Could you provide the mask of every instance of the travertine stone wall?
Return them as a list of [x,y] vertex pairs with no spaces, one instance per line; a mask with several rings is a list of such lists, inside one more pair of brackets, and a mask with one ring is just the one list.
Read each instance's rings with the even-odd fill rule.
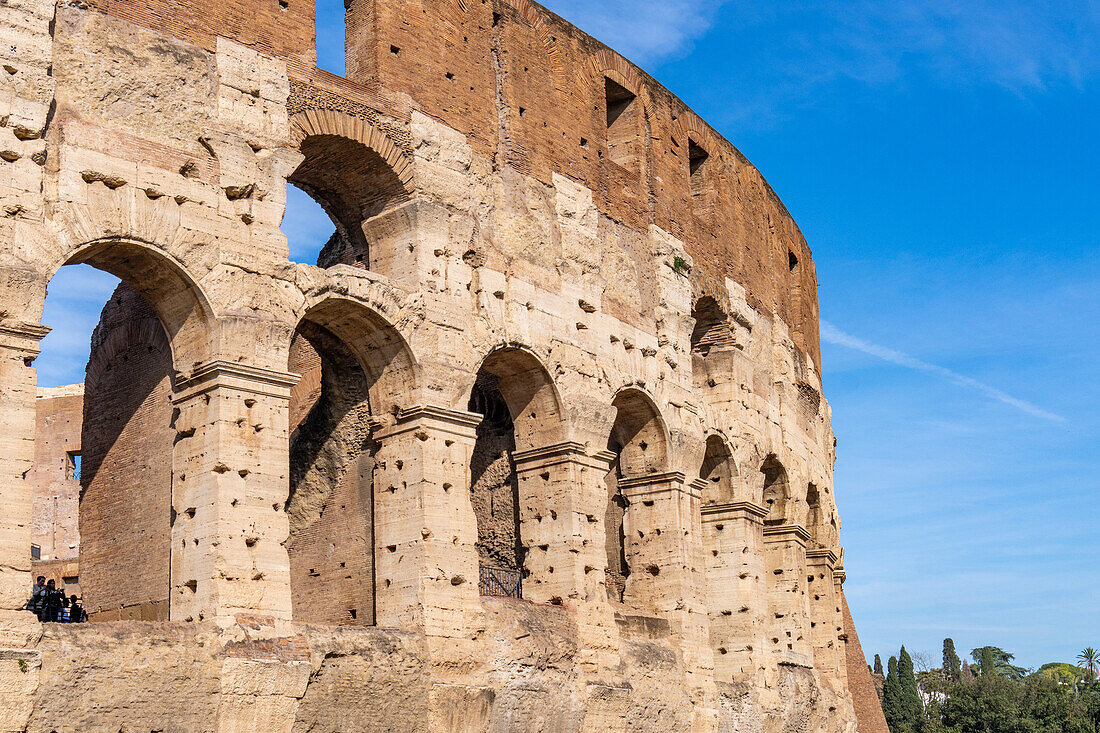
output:
[[[853,731],[858,723],[838,657],[839,525],[832,489],[833,439],[820,381],[813,260],[795,224],[755,168],[671,94],[608,48],[527,0],[349,3],[347,80],[313,68],[312,8],[308,2],[181,7],[171,0],[56,5],[30,0],[0,9],[0,56],[16,71],[0,78],[0,334],[0,633],[6,729],[51,730],[76,719],[85,729],[177,721],[182,729],[253,730],[448,729]],[[168,493],[167,623],[45,629],[18,610],[29,586],[35,411],[35,370],[46,284],[60,265],[82,261],[116,274],[141,297],[161,329],[163,361],[139,376],[166,389],[168,449],[157,455]],[[481,414],[470,406],[478,374],[494,376],[508,414],[524,600],[479,597],[479,516],[471,496]],[[288,179],[321,201],[337,229],[318,266],[291,263],[281,227]],[[62,690],[92,659],[112,702],[89,709]],[[139,501],[145,488],[119,479],[116,500]],[[128,421],[110,451],[135,451]],[[608,554],[625,564],[620,597]]]

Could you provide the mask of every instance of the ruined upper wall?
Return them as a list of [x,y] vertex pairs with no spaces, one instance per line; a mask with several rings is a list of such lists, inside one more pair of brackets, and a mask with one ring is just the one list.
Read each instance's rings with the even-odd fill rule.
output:
[[[172,0],[102,0],[93,5],[111,15],[175,36],[213,52],[219,35],[285,59],[291,76],[290,112],[327,107],[376,121],[379,112],[405,124],[417,110],[464,134],[475,153],[491,158],[497,171],[510,169],[550,186],[556,173],[591,189],[597,210],[627,227],[645,233],[652,224],[682,240],[697,264],[692,275],[695,291],[725,301],[725,277],[744,285],[749,304],[768,314],[774,312],[788,325],[793,341],[819,365],[817,286],[811,254],[799,229],[773,190],[742,154],[670,92],[623,57],[544,8],[526,0],[499,0],[477,3],[464,0],[347,0],[347,80],[316,69],[314,7],[310,0],[260,0],[180,5]],[[609,125],[608,100],[621,103],[623,89],[635,98],[626,110],[613,109]],[[398,131],[393,140],[399,147],[409,143]]]

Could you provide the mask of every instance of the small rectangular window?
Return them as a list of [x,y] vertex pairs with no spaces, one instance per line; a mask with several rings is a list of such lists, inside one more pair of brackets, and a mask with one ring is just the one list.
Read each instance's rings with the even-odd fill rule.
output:
[[705,149],[689,138],[688,153],[692,199],[700,199],[705,198],[708,192],[708,185],[706,164],[709,156]]
[[641,123],[639,106],[636,102],[636,95],[612,80],[605,78],[605,92],[608,153],[611,161],[623,167],[637,171],[639,167],[640,155],[640,137]]
[[31,544],[31,556],[32,560],[41,560],[41,550],[40,546],[36,544]]
[[68,458],[67,475],[68,478],[79,480],[81,477],[81,453],[77,451],[72,451],[67,454]]
[[788,255],[788,262],[790,271],[793,273],[796,271],[799,261],[796,255],[793,251],[789,250]]

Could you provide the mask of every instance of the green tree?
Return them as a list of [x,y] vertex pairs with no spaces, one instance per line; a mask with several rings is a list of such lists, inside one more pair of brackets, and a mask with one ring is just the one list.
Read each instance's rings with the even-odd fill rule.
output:
[[984,647],[979,650],[977,650],[981,676],[986,679],[992,678],[996,673],[996,667],[991,647]]
[[1096,676],[1098,667],[1100,667],[1100,653],[1094,648],[1090,646],[1081,651],[1078,655],[1077,659],[1089,674],[1089,682]]
[[879,655],[875,653],[874,662],[874,674],[879,675],[883,675],[883,668],[881,659]]
[[923,705],[920,695],[914,671],[914,667],[911,657],[902,645],[897,665],[900,694],[900,713],[904,724],[908,726],[907,730],[918,730],[923,713]]
[[905,719],[902,710],[901,696],[902,696],[898,670],[898,660],[894,657],[890,657],[888,663],[888,671],[885,679],[882,706],[884,715],[891,731],[895,732],[904,730]]
[[[983,655],[987,649],[991,656],[993,664],[991,673],[1019,681],[1028,674],[1028,670],[1012,664],[1013,655],[996,646],[989,646],[975,649],[971,651],[972,658],[981,665]],[[985,673],[984,667],[981,673]]]
[[943,672],[945,677],[948,681],[955,682],[959,680],[961,672],[961,663],[955,649],[953,639],[945,638],[943,644]]

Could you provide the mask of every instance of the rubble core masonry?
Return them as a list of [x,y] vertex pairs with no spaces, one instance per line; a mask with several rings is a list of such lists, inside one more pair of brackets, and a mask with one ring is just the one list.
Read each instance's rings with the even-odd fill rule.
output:
[[[806,240],[762,175],[727,141],[654,80],[615,52],[529,0],[346,0],[346,77],[316,68],[315,11],[311,1],[21,0],[0,5],[0,722],[0,730],[359,731],[885,731],[844,597],[844,558],[833,486],[834,441],[821,384],[815,270]],[[86,263],[122,279],[95,329],[84,385],[39,391],[33,363],[50,328],[41,321],[48,283],[62,265]],[[24,609],[35,562],[78,581],[92,624],[41,624]],[[335,227],[316,264],[292,263],[282,226],[289,182],[316,200]]]

